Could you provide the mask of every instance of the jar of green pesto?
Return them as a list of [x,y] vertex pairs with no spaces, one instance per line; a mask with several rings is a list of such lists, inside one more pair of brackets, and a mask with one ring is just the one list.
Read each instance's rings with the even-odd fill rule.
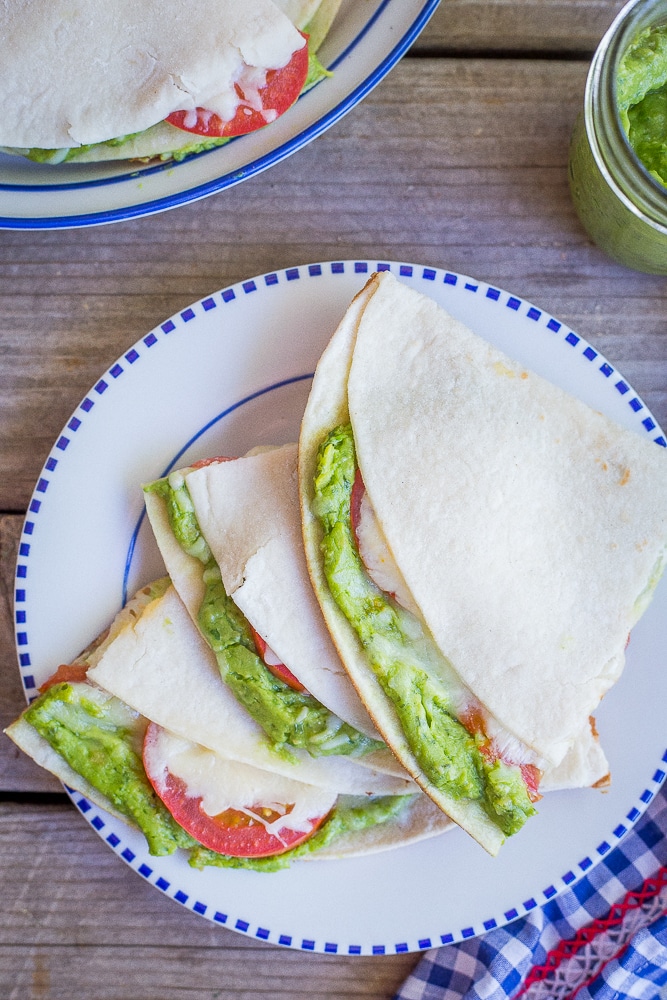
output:
[[580,219],[594,241],[614,259],[636,270],[667,275],[667,0],[630,0],[617,16],[597,49],[588,74],[583,111],[575,124],[571,144],[569,169],[571,194]]

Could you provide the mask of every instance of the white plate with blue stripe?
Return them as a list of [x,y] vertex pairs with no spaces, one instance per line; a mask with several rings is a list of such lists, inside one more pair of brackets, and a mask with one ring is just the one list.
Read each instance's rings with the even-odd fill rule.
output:
[[223,191],[283,160],[332,126],[376,86],[412,44],[438,5],[437,0],[343,0],[334,24],[319,54],[322,61],[334,74],[302,97],[291,110],[268,127],[219,148],[187,158],[179,163],[153,163],[144,166],[125,161],[94,164],[43,165],[0,152],[0,229],[59,229],[104,224],[157,213]]
[[[315,364],[352,297],[374,269],[391,269],[402,281],[428,295],[510,355],[635,432],[665,447],[662,430],[624,377],[596,349],[546,311],[507,292],[459,274],[421,265],[362,260],[311,264],[262,275],[214,293],[168,319],[127,350],[95,384],[69,419],[46,461],[31,500],[22,535],[16,573],[16,640],[23,685],[29,699],[60,663],[69,661],[111,620],[127,594],[164,571],[143,516],[141,483],[164,474],[168,469],[216,454],[240,454],[254,445],[295,441]],[[624,675],[599,708],[598,725],[614,778],[609,792],[582,790],[551,793],[540,802],[538,815],[492,859],[459,829],[416,845],[362,859],[301,863],[275,874],[217,870],[193,871],[184,857],[150,858],[142,836],[73,793],[73,800],[100,837],[143,878],[166,895],[209,920],[261,940],[315,952],[372,955],[414,951],[476,935],[532,911],[581,878],[601,858],[619,844],[664,781],[667,764],[664,706],[667,700],[667,581],[662,582],[647,613],[633,631]]]

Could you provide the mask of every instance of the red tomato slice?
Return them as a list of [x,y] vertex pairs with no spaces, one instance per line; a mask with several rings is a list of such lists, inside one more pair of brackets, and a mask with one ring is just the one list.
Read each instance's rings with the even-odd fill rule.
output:
[[[229,138],[249,133],[265,126],[288,110],[295,102],[302,90],[308,74],[308,47],[307,42],[292,55],[291,59],[283,68],[267,70],[265,85],[259,89],[253,101],[251,94],[244,92],[240,84],[236,83],[236,92],[241,101],[231,121],[223,121],[218,115],[203,108],[187,111],[175,111],[165,120],[177,128],[206,137],[219,138]],[[256,107],[258,97],[260,107]]]
[[358,531],[361,515],[361,505],[365,491],[365,487],[359,467],[357,468],[350,498],[350,515],[351,525],[354,537],[357,543],[357,548],[359,551],[359,544]]
[[88,664],[83,663],[77,664],[63,664],[59,665],[55,673],[40,686],[39,690],[43,693],[51,687],[62,682],[87,682],[87,676]]
[[265,641],[253,627],[249,625],[258,653],[269,671],[279,679],[285,682],[288,686],[297,691],[304,692],[307,690],[284,663],[279,661],[276,655],[270,648]]
[[[149,770],[150,752],[160,734],[160,727],[150,722],[145,735],[143,758],[147,776],[156,793],[179,825],[196,840],[204,846],[218,853],[236,857],[263,857],[281,854],[307,840],[323,822],[326,816],[317,817],[309,820],[309,829],[305,831],[283,828],[279,830],[279,836],[270,833],[259,819],[255,819],[239,809],[229,809],[215,816],[210,816],[201,808],[202,798],[188,795],[187,788],[183,780],[168,772],[158,780]],[[257,803],[246,807],[271,824],[283,814]],[[289,814],[294,804],[286,804],[285,814]]]
[[539,791],[539,784],[541,777],[541,771],[535,765],[525,764],[521,764],[520,768],[524,782],[526,786],[529,798],[532,802],[536,802],[541,799],[541,795]]

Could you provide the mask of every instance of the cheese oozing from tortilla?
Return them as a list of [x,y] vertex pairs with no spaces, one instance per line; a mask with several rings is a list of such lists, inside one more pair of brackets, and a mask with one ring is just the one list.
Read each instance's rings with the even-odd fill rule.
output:
[[[169,773],[185,783],[188,797],[201,799],[201,809],[212,818],[230,809],[241,812],[264,826],[268,832],[277,837],[283,829],[307,833],[311,828],[312,821],[328,813],[335,804],[337,793],[331,789],[311,786],[284,776],[264,771],[247,764],[233,761],[160,728],[144,750],[147,767],[160,795],[164,794]],[[278,815],[271,822],[263,812],[267,808]]]
[[[0,6],[0,37],[6,101],[0,128],[0,146],[58,148],[97,143],[140,132],[164,120],[171,112],[204,108],[229,122],[242,101],[235,85],[246,87],[245,104],[256,111],[260,107],[259,92],[266,80],[266,70],[283,68],[307,42],[290,20],[271,0],[254,0],[240,5],[236,0],[199,0],[196,5],[184,5],[178,0],[158,0],[150,5],[129,0],[52,0],[48,3],[17,0]],[[266,121],[276,116],[268,109]]]

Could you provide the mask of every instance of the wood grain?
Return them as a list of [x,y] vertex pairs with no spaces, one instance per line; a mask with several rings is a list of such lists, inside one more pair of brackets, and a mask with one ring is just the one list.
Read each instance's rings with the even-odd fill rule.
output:
[[522,52],[591,55],[618,10],[623,6],[623,0],[499,0],[443,0],[414,47],[414,52]]
[[203,920],[147,884],[120,861],[69,806],[24,806],[20,812],[6,804],[0,807],[0,877],[3,887],[3,904],[0,913],[0,984],[3,1000],[71,1000],[75,997],[96,1000],[175,1000],[183,997],[221,999],[262,996],[271,1000],[310,1000],[315,996],[326,998],[389,998],[415,963],[415,956],[359,957],[315,955],[268,945]]

